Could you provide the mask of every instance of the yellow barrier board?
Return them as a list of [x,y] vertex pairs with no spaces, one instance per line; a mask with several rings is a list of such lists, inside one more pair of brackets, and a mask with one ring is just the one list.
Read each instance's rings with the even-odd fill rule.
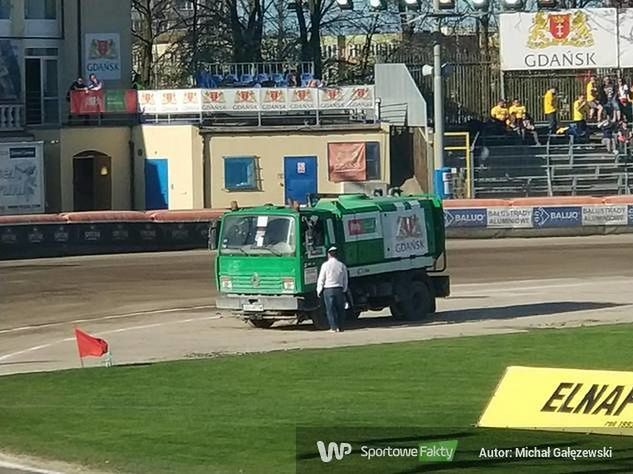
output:
[[507,368],[489,403],[479,421],[477,426],[486,427],[581,432],[633,436],[633,372],[524,367],[512,366]]

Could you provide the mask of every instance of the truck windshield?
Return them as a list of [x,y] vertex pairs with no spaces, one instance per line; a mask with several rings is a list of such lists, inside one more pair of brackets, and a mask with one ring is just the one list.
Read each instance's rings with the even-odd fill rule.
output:
[[260,216],[228,216],[224,218],[220,250],[224,254],[268,254],[276,256],[294,254],[295,250],[295,223],[293,218],[282,216]]

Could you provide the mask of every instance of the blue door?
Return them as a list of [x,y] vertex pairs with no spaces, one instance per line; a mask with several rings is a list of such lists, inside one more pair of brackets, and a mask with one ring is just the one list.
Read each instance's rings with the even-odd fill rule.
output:
[[169,199],[168,159],[147,159],[145,162],[145,206],[147,210],[164,209],[168,209]]
[[317,192],[317,159],[314,155],[309,157],[284,157],[284,176],[285,198],[285,203],[288,204],[289,200],[296,201],[302,204],[306,204],[308,195]]

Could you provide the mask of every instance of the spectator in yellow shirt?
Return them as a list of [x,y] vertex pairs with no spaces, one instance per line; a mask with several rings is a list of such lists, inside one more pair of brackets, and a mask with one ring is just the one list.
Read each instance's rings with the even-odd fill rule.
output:
[[548,122],[548,130],[550,135],[556,133],[557,127],[557,96],[556,98],[557,91],[556,87],[552,87],[548,89],[544,96],[544,112]]
[[496,106],[493,107],[490,112],[492,119],[501,123],[505,126],[509,117],[509,113],[505,100],[499,100]]
[[597,114],[596,119],[600,120],[602,113],[602,107],[598,100],[598,85],[596,76],[591,76],[589,81],[586,85],[586,93],[585,95],[588,108],[588,119],[593,120],[595,112]]
[[585,134],[586,128],[586,123],[588,104],[583,93],[577,97],[573,104],[572,115],[572,120],[580,136]]
[[514,116],[517,120],[521,121],[525,118],[526,114],[526,106],[522,105],[519,99],[515,98],[510,106],[509,111],[510,116]]

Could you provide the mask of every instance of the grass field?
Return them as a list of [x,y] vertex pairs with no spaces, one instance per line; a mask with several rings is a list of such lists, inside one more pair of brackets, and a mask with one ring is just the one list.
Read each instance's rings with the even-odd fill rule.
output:
[[[100,469],[139,473],[282,473],[295,471],[295,426],[331,427],[337,431],[346,427],[392,427],[395,434],[402,427],[417,427],[418,434],[468,436],[507,365],[523,365],[632,370],[631,325],[563,330],[544,330],[521,334],[463,338],[349,348],[257,354],[140,366],[89,369],[0,377],[0,445],[4,450],[93,466]],[[578,442],[578,435],[494,430],[483,432],[488,443]],[[442,471],[464,468],[471,472],[506,472],[511,466],[491,465],[479,467],[458,464],[442,465]],[[624,463],[632,462],[633,450],[629,450],[630,440],[607,436]],[[607,465],[577,463],[569,468],[579,472],[591,472]],[[583,437],[586,442],[604,444],[605,437]],[[530,470],[547,469],[542,463],[535,462]],[[515,464],[511,471],[522,472]]]

